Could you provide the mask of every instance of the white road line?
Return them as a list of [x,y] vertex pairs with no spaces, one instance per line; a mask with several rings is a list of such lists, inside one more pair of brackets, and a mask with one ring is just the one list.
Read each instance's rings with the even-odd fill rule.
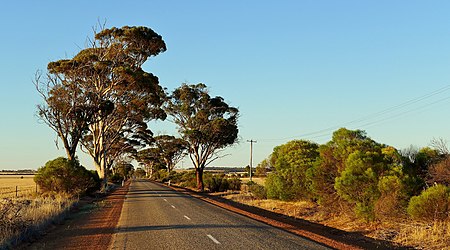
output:
[[185,218],[188,220],[190,220],[192,219],[187,216],[185,214],[184,217]]
[[171,205],[171,207],[175,209],[175,206]]
[[211,235],[208,234],[207,237],[209,237],[213,242],[217,244],[222,244],[220,242]]
[[164,198],[163,200],[167,202],[167,199]]

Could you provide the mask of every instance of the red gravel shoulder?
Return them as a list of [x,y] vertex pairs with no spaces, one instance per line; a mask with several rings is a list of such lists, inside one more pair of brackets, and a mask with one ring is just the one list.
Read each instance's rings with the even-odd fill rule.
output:
[[129,182],[124,187],[120,187],[99,201],[93,203],[99,207],[85,211],[81,210],[73,213],[61,224],[51,229],[41,238],[31,243],[21,245],[18,249],[94,249],[99,250],[108,248],[112,241],[112,237],[115,232],[118,221],[119,220],[124,199],[128,191]]

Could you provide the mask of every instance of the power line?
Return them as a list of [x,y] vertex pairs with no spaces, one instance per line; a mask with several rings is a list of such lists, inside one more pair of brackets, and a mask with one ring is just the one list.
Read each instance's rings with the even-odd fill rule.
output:
[[252,170],[253,158],[252,154],[253,156],[253,143],[257,143],[257,141],[255,141],[251,139],[252,140],[247,140],[247,142],[250,142],[250,166],[249,164],[250,169],[249,178],[250,176],[250,181],[252,181]]
[[[357,124],[365,121],[369,121],[404,108],[420,102],[450,90],[450,84],[443,87],[421,96],[412,99],[377,112],[371,114],[342,124],[311,132],[299,135],[289,137],[274,139],[259,139],[265,141],[272,141],[293,139],[298,138],[305,137],[314,138],[323,137],[327,135],[331,132],[339,128],[354,124]],[[416,111],[446,100],[450,99],[450,97],[446,97],[434,102],[426,104],[422,106],[393,115],[389,117],[378,120],[373,121],[362,125],[361,127],[371,126],[375,124],[380,123],[384,121],[397,118],[406,114],[412,113]]]

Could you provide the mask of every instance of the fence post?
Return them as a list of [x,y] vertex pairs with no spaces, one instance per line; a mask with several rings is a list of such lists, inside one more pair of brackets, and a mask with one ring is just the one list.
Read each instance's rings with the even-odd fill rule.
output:
[[18,186],[16,184],[16,199],[18,196]]

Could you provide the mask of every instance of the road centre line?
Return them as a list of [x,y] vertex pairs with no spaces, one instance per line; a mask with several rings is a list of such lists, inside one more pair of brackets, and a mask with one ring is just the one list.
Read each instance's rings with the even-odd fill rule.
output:
[[211,235],[208,234],[207,237],[211,239],[214,243],[218,244],[222,244],[220,242]]
[[164,198],[163,200],[166,202],[167,202],[167,199]]
[[190,220],[192,219],[187,216],[185,214],[184,217],[185,218],[188,220]]
[[173,205],[170,206],[175,209],[175,206]]

